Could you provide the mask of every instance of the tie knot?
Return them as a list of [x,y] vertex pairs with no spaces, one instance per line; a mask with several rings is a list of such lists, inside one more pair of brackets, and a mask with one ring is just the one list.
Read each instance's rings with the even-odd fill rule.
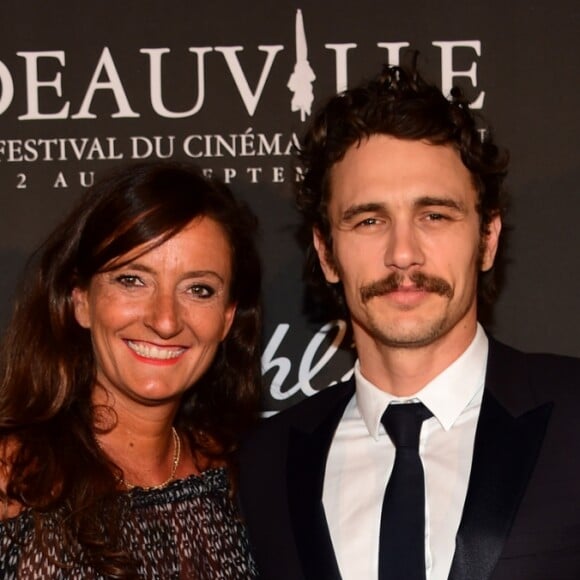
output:
[[387,408],[382,417],[381,421],[393,443],[397,449],[405,447],[418,450],[419,444],[419,437],[423,421],[434,415],[421,403],[407,403],[403,404],[390,404]]

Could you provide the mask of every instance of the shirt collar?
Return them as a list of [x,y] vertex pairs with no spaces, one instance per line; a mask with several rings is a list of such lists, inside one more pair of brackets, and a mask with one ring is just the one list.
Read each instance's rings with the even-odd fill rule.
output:
[[376,387],[361,374],[359,360],[355,362],[354,372],[356,387],[356,403],[370,435],[378,440],[380,420],[390,402],[420,401],[431,411],[446,431],[450,429],[466,407],[480,403],[483,391],[488,351],[488,338],[478,322],[475,337],[466,350],[447,368],[411,397],[399,398]]

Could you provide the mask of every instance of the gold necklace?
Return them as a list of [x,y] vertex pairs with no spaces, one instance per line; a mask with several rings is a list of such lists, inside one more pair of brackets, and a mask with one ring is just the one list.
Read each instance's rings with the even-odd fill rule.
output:
[[174,447],[174,452],[172,468],[168,479],[160,484],[152,486],[145,486],[135,485],[127,482],[123,475],[120,478],[120,482],[127,490],[131,490],[137,487],[139,487],[147,491],[159,490],[163,488],[173,481],[175,477],[176,471],[180,461],[181,451],[181,444],[180,439],[175,427],[172,427],[172,431]]

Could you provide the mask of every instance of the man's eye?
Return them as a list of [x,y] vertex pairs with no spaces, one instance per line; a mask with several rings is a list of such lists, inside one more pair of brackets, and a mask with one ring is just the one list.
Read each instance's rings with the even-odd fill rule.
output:
[[206,285],[194,285],[189,288],[191,293],[194,297],[203,298],[209,298],[215,294],[215,290],[211,287]]
[[132,275],[128,275],[124,274],[116,277],[115,281],[126,287],[138,287],[144,285],[142,280],[138,276]]
[[430,221],[442,221],[448,219],[446,215],[439,213],[434,212],[432,213],[427,214],[426,218]]
[[365,218],[365,219],[357,223],[357,227],[365,227],[377,225],[380,221],[376,218]]

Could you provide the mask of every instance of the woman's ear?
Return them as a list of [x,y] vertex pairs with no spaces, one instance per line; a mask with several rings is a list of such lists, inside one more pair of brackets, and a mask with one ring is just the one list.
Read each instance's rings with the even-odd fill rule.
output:
[[221,340],[225,340],[230,330],[233,323],[237,307],[237,303],[232,303],[226,307],[225,315],[224,320],[224,327]]
[[79,325],[84,328],[90,328],[90,310],[88,296],[88,290],[84,290],[78,287],[75,287],[72,292],[72,299],[75,317]]

